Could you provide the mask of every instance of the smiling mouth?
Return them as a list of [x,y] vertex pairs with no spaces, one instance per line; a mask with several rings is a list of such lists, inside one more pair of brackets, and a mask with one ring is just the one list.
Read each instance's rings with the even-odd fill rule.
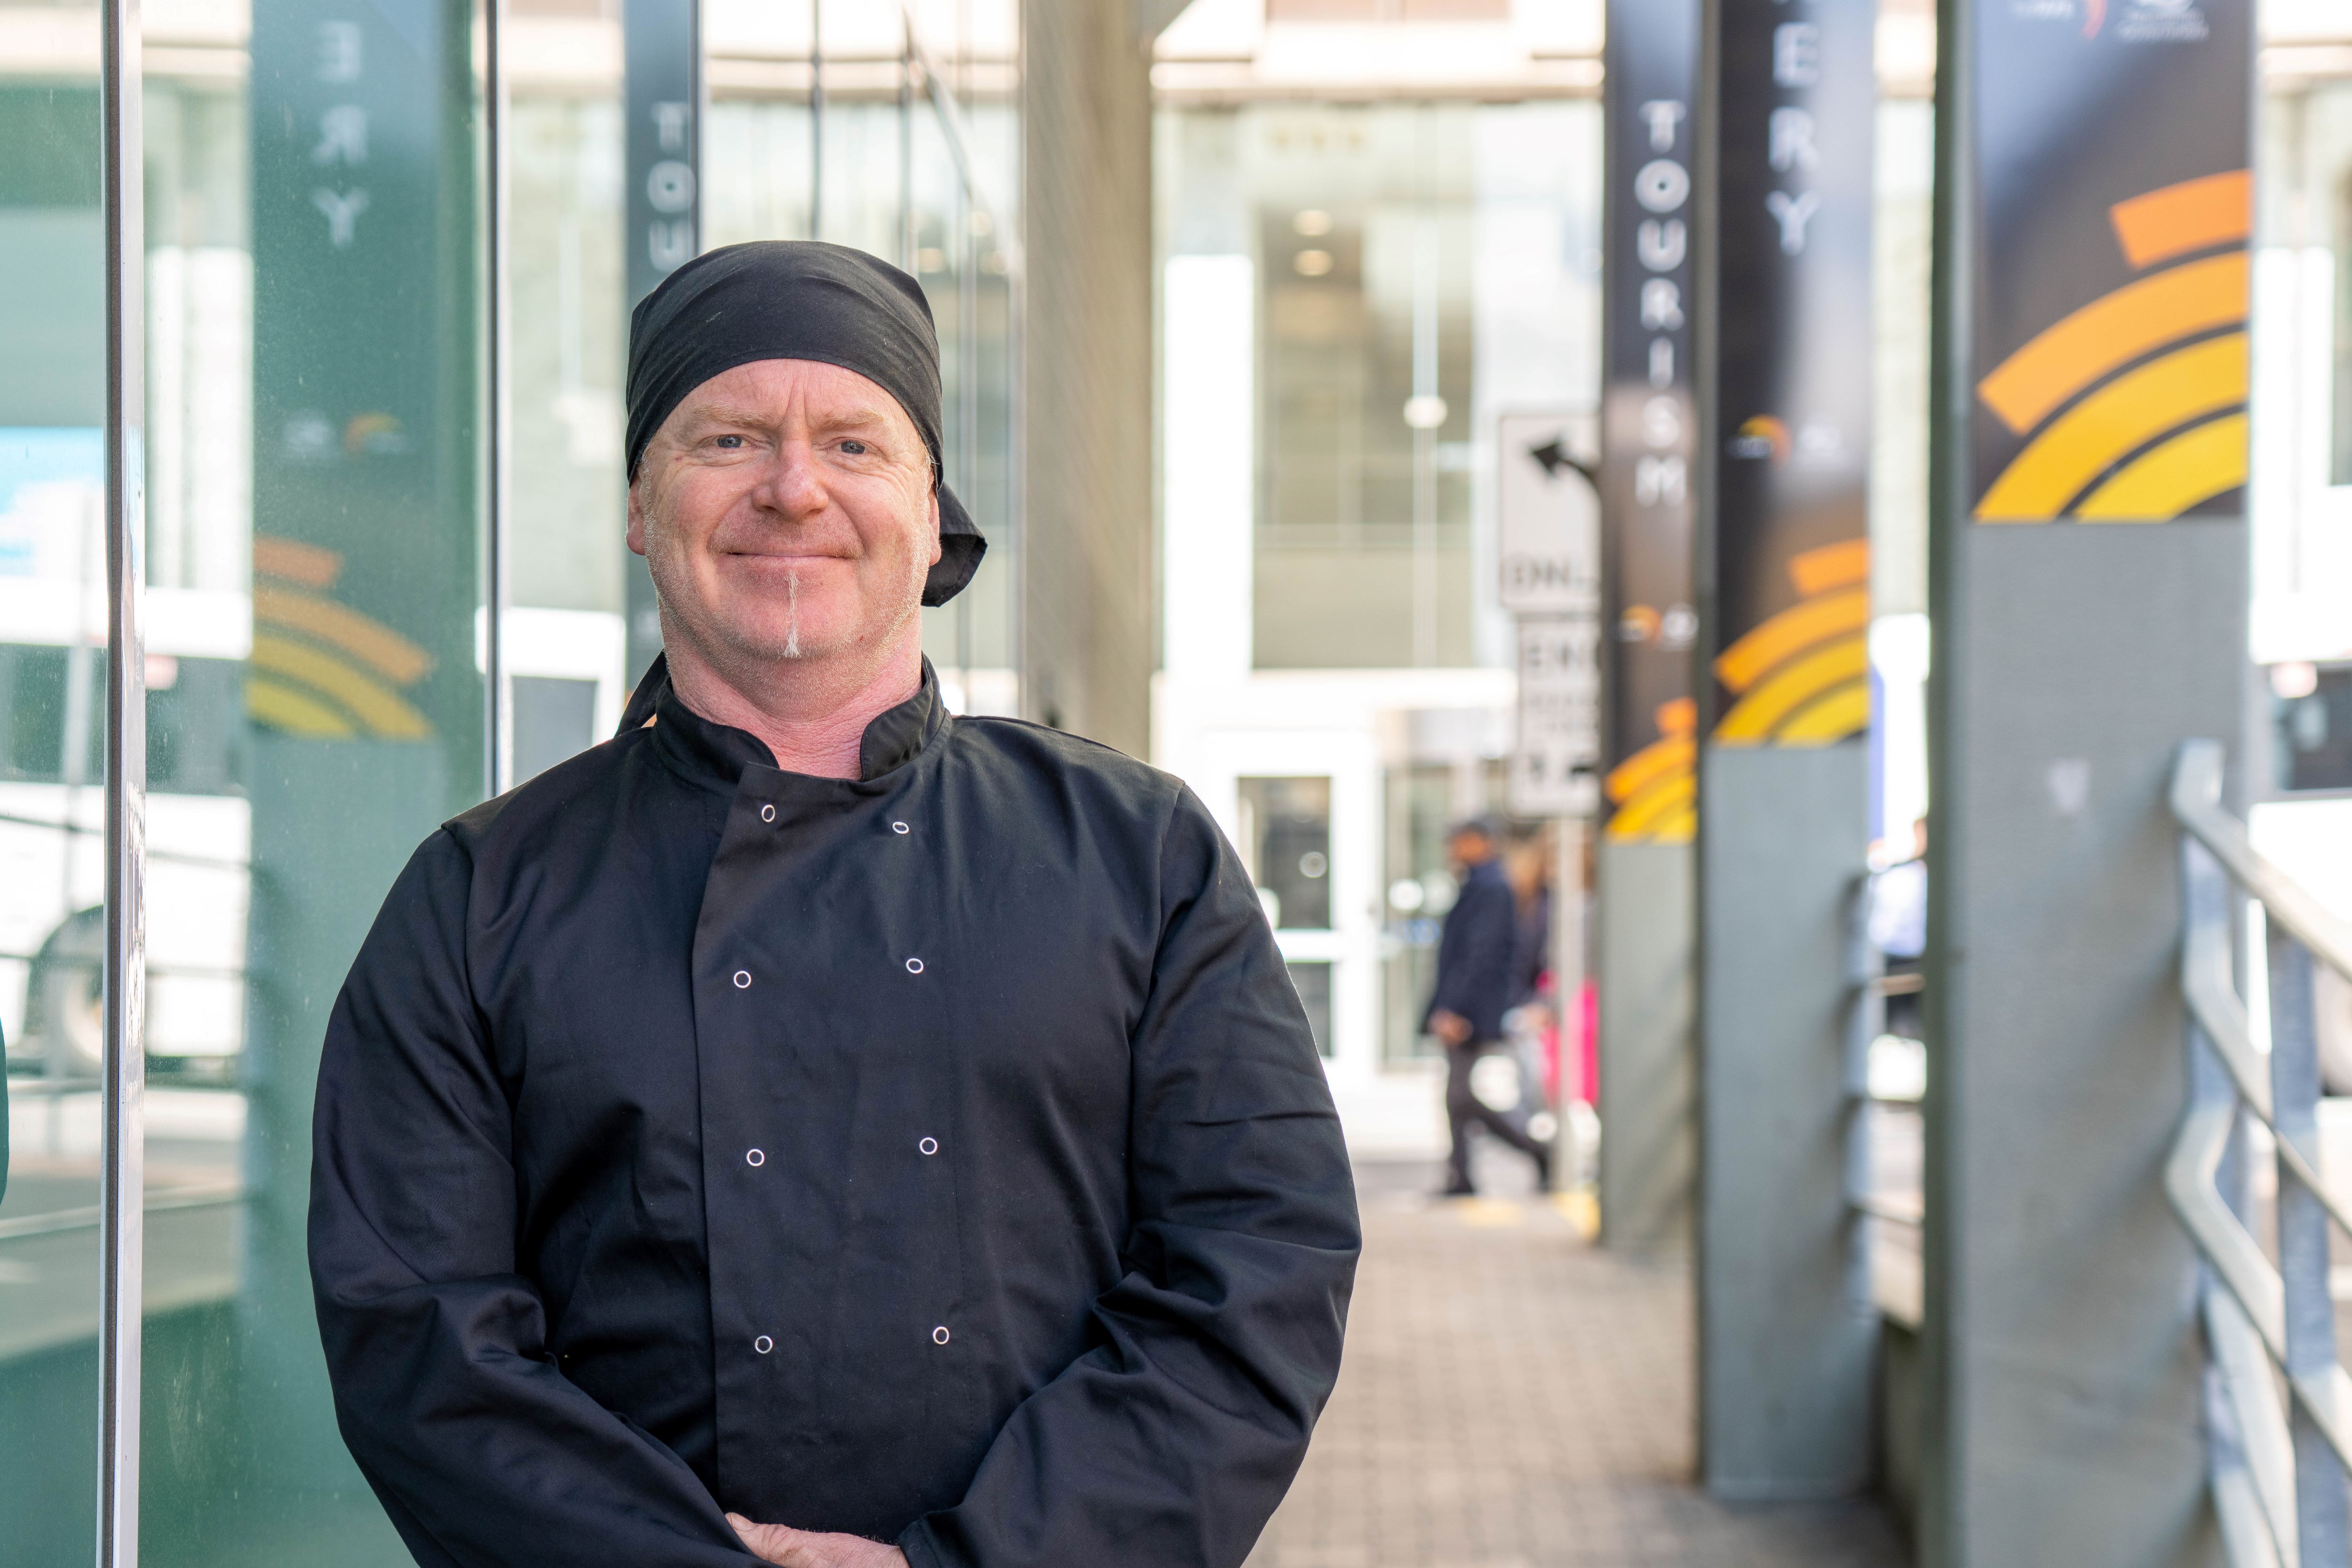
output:
[[854,559],[847,555],[820,552],[721,552],[724,557],[751,562],[778,563],[793,566],[821,563],[849,563]]

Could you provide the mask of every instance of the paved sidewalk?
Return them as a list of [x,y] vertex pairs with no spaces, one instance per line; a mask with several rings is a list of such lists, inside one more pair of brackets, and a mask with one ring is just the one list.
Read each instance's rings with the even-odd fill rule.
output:
[[1251,1559],[1249,1568],[1900,1568],[1908,1559],[1887,1519],[1872,1505],[1732,1510],[1693,1488],[1691,1298],[1685,1268],[1640,1267],[1587,1245],[1564,1208],[1528,1196],[1434,1205],[1422,1195],[1436,1182],[1435,1169],[1370,1168],[1361,1172],[1366,1239],[1343,1373],[1297,1483]]

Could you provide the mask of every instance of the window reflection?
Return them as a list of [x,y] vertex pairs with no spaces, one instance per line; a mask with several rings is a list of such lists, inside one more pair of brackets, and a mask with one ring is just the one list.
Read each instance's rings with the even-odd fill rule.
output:
[[95,52],[68,77],[0,82],[0,1038],[5,1041],[5,1139],[0,1148],[0,1555],[14,1565],[87,1564],[94,1553],[99,1292],[97,1029],[102,693],[104,675],[102,502],[103,320]]

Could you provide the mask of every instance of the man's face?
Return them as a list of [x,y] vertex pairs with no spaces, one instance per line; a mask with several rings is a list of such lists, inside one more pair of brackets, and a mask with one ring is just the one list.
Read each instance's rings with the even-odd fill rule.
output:
[[629,500],[628,547],[646,557],[667,616],[712,662],[726,668],[827,657],[882,645],[917,615],[928,570],[940,557],[938,514],[929,453],[912,421],[887,391],[856,372],[810,361],[768,360],[738,366],[698,385],[672,412],[646,447]]
[[1484,864],[1494,856],[1492,842],[1485,833],[1475,831],[1465,831],[1454,835],[1447,842],[1449,857],[1456,866],[1466,869]]

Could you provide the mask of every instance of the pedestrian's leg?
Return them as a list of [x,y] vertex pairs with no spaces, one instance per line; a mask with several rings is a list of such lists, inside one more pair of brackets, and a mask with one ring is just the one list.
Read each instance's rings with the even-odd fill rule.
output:
[[[1460,1074],[1465,1114],[1506,1143],[1528,1156],[1536,1165],[1539,1187],[1549,1188],[1551,1149],[1528,1134],[1501,1112],[1496,1110],[1469,1092],[1469,1071],[1466,1063]],[[1475,1049],[1453,1053],[1474,1064],[1479,1052]],[[1457,1150],[1467,1145],[1463,1131],[1454,1135]],[[1449,1111],[1452,1108],[1454,1074],[1449,1073]]]
[[1485,1109],[1471,1091],[1470,1074],[1477,1054],[1468,1047],[1448,1047],[1446,1050],[1447,1068],[1445,1103],[1450,1141],[1447,1192],[1466,1193],[1472,1190],[1469,1164],[1469,1122]]

